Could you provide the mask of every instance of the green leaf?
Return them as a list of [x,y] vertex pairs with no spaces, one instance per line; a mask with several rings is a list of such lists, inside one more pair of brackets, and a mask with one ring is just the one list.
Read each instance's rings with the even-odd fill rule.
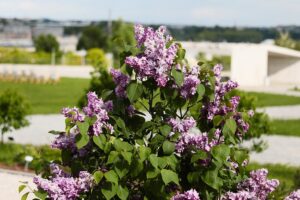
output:
[[170,183],[170,182],[174,182],[175,184],[179,185],[179,182],[177,173],[174,172],[170,170],[164,169],[162,169],[161,172],[162,179],[165,184],[166,185]]
[[117,192],[117,196],[122,200],[126,200],[129,194],[128,188],[125,186],[123,186],[119,185],[118,188]]
[[147,179],[151,179],[156,178],[159,174],[160,172],[161,171],[155,168],[153,169],[152,169],[148,171],[147,171],[146,175]]
[[111,170],[107,172],[104,174],[104,178],[105,177],[107,181],[114,183],[117,185],[118,185],[118,176],[114,170]]
[[165,141],[163,144],[163,150],[166,155],[169,155],[173,153],[175,149],[175,144],[174,143],[169,141]]
[[143,86],[141,84],[134,82],[133,82],[128,85],[126,90],[128,98],[132,103],[136,101],[136,100],[140,98],[143,93]]
[[101,134],[102,135],[97,136],[93,136],[93,141],[100,149],[104,150],[105,146],[106,140],[105,136]]
[[87,134],[89,127],[89,123],[86,121],[82,122],[77,122],[76,124],[79,129],[81,135],[87,135]]
[[156,155],[152,154],[149,156],[149,160],[153,167],[156,168],[158,167],[158,157]]
[[26,187],[26,185],[20,185],[18,189],[18,192],[21,193]]
[[217,115],[213,118],[213,122],[214,126],[219,126],[222,121],[223,121],[223,117],[219,115]]
[[119,154],[117,151],[111,151],[109,154],[108,159],[106,164],[111,164],[119,160],[117,159]]
[[63,133],[65,132],[52,130],[47,133],[49,133],[54,135],[58,135]]
[[249,156],[247,152],[243,150],[236,150],[234,153],[234,159],[238,164],[242,164],[244,161],[245,160],[249,158]]
[[129,164],[131,164],[132,158],[132,153],[130,152],[121,152],[121,153],[123,157],[128,163]]
[[171,126],[167,125],[164,125],[160,127],[159,126],[160,132],[163,134],[161,135],[168,136],[171,131]]
[[217,160],[222,163],[226,162],[226,161],[230,154],[230,148],[229,146],[224,144],[219,144],[221,145],[214,146],[211,151],[212,156]]
[[21,200],[27,200],[27,198],[29,194],[29,192],[28,192],[24,194],[23,194],[21,198]]
[[171,72],[176,84],[179,86],[182,86],[184,79],[184,75],[181,71],[177,71],[174,67]]
[[141,146],[140,145],[139,151],[139,155],[140,159],[142,162],[148,158],[151,153],[151,149],[149,147]]
[[199,160],[203,160],[207,158],[207,153],[203,151],[200,150],[198,151],[193,155],[192,154],[191,161],[193,163]]
[[132,176],[135,177],[139,175],[143,170],[144,166],[142,161],[141,163],[141,161],[137,159],[133,159],[130,170]]
[[126,130],[126,126],[124,121],[120,118],[119,117],[116,121],[117,126],[123,130]]
[[45,200],[46,199],[48,194],[45,192],[40,191],[36,191],[35,190],[34,195],[40,199],[41,200]]
[[202,177],[202,180],[208,185],[213,188],[217,190],[219,190],[219,189],[223,184],[222,179],[218,177],[218,171],[220,170],[213,169],[215,170],[210,170],[205,173]]
[[103,177],[103,172],[99,171],[95,171],[97,172],[94,172],[93,177],[97,185],[98,184],[99,184]]
[[187,178],[188,182],[192,184],[193,183],[198,183],[200,178],[202,177],[199,175],[202,175],[198,172],[189,172],[187,176]]
[[118,175],[121,180],[129,171],[129,165],[127,163],[123,163],[123,161],[119,162],[121,161],[117,162],[117,163],[114,168],[115,171]]
[[118,188],[117,186],[110,183],[105,184],[102,188],[101,191],[105,198],[108,200],[112,199],[117,193],[117,188]]
[[203,84],[199,84],[197,87],[198,99],[202,99],[202,98],[205,93],[205,86],[204,88]]
[[89,141],[89,136],[86,134],[78,134],[75,136],[76,144],[77,148],[80,149],[87,145]]
[[227,119],[224,126],[223,131],[225,134],[229,134],[231,135],[235,134],[237,127],[236,123],[234,119]]
[[162,169],[166,167],[168,163],[167,162],[167,158],[165,157],[158,157],[158,166],[161,170]]
[[119,139],[115,139],[114,142],[114,144],[113,144],[116,150],[120,152],[123,151],[131,151],[133,150],[133,146],[127,142],[123,141]]

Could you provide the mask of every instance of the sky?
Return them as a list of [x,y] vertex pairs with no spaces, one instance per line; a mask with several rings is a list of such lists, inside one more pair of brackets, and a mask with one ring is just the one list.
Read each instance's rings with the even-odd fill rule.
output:
[[68,20],[72,19],[79,20],[107,20],[110,12],[112,19],[121,19],[136,23],[159,24],[186,25],[198,25],[213,26],[217,25],[224,26],[266,26],[289,25],[300,25],[300,0],[0,0],[0,17],[33,18],[45,18],[63,20]]

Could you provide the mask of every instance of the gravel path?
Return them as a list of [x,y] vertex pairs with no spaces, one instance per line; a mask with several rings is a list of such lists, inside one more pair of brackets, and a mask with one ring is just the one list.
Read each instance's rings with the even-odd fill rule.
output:
[[[27,192],[26,188],[25,190],[24,188],[24,192],[20,194],[18,192],[18,187],[23,183],[20,183],[20,181],[24,181],[28,182],[31,187],[33,187],[32,178],[33,178],[33,174],[22,173],[5,170],[0,169],[0,199],[3,200],[20,200],[23,193]],[[33,196],[29,194],[28,199],[33,199]]]
[[262,108],[258,109],[258,111],[267,113],[272,119],[300,119],[300,105],[294,105],[292,106],[275,106]]

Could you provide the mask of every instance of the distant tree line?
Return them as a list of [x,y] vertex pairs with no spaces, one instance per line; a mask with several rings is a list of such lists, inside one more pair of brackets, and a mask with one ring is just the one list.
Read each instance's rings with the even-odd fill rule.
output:
[[[198,26],[167,26],[170,32],[176,40],[183,41],[205,41],[220,42],[224,41],[231,42],[246,42],[257,43],[261,42],[266,39],[275,39],[280,37],[280,31],[289,32],[291,37],[296,40],[300,40],[300,26],[292,26],[270,27],[247,27],[243,28],[237,27],[224,27],[216,26],[212,27]],[[83,32],[86,27],[65,27],[64,32],[66,35],[79,34]],[[103,21],[102,22],[94,23],[90,26],[96,26],[105,31],[107,31],[107,22]],[[152,27],[157,28],[157,25],[151,25]],[[112,24],[117,23],[117,21],[113,21]]]

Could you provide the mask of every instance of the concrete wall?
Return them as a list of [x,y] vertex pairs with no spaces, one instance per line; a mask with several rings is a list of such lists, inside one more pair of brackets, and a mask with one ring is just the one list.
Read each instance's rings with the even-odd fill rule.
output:
[[231,60],[231,79],[238,82],[241,86],[257,86],[268,85],[267,76],[267,63],[268,65],[267,56],[267,50],[263,47],[256,45],[241,46],[237,46],[233,48]]
[[272,85],[283,84],[285,84],[300,85],[300,58],[278,56],[270,55],[269,57],[268,68],[268,72],[269,80]]
[[54,77],[58,78],[60,77],[81,78],[90,78],[90,72],[94,71],[93,70],[93,67],[89,66],[78,66],[56,65],[55,66],[49,65],[38,65],[16,64],[0,64],[0,73],[6,73],[19,75],[22,73],[26,73],[27,75],[32,74],[36,76],[41,76],[46,78],[50,77]]

